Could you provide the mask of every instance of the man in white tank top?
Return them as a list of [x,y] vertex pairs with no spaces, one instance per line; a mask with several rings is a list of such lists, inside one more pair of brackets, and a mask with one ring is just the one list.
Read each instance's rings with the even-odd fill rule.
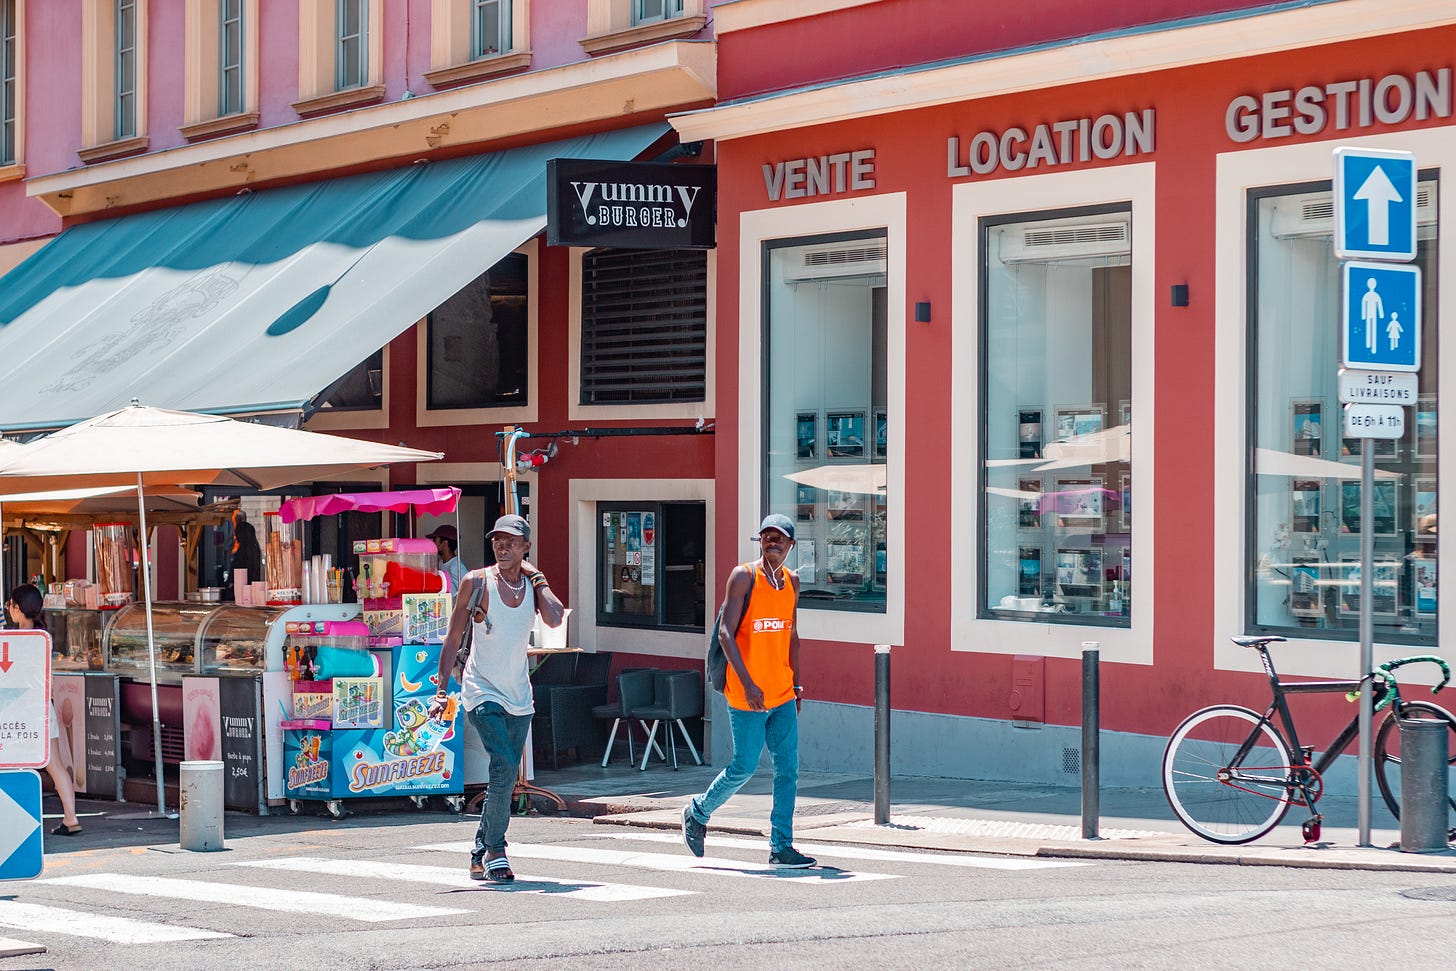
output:
[[[543,574],[525,559],[530,549],[530,526],[520,515],[500,516],[487,538],[495,557],[496,565],[466,574],[455,599],[453,612],[441,652],[438,682],[442,687],[429,709],[432,716],[444,711],[448,698],[445,690],[467,623],[471,630],[471,648],[462,679],[461,702],[490,759],[487,794],[471,856],[470,878],[510,883],[515,878],[506,855],[506,833],[517,770],[534,710],[527,654],[531,627],[537,612],[548,627],[560,626],[565,610]],[[484,592],[474,616],[470,617],[470,602],[478,584],[484,584]]]

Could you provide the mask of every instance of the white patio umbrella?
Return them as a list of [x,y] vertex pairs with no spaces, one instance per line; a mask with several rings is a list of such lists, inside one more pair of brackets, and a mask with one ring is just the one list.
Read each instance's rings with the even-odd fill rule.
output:
[[[0,493],[111,486],[136,488],[142,538],[147,536],[146,503],[139,498],[148,486],[223,485],[265,490],[348,471],[397,463],[436,461],[444,456],[440,453],[250,423],[225,417],[144,407],[134,398],[131,405],[64,429],[19,448],[0,449]],[[159,814],[166,814],[162,765],[160,719],[157,707],[155,657],[148,543],[141,544]]]

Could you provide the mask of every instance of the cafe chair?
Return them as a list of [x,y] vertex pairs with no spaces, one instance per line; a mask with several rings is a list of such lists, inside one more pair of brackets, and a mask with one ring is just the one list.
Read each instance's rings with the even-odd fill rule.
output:
[[629,751],[629,764],[636,764],[631,723],[631,709],[652,704],[654,697],[654,680],[655,670],[650,668],[623,669],[618,678],[618,697],[615,701],[595,706],[592,710],[593,718],[599,720],[612,719],[612,724],[601,763],[603,767],[607,766],[613,751],[619,728],[623,728]]
[[665,725],[665,735],[671,751],[671,759],[674,770],[678,767],[676,736],[672,728],[677,728],[697,764],[701,765],[702,761],[682,719],[701,716],[704,712],[704,698],[702,674],[696,671],[660,672],[655,684],[655,696],[653,704],[630,710],[631,718],[644,722],[651,722],[648,732],[647,745],[640,769],[645,770],[659,725]]

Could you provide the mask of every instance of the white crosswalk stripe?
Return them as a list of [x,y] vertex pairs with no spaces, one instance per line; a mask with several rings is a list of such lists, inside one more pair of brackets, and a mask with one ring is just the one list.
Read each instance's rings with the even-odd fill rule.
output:
[[147,944],[225,938],[235,936],[227,933],[89,913],[45,905],[6,900],[0,900],[0,927],[14,928],[35,934],[48,932],[103,940],[116,943]]
[[259,887],[169,878],[100,873],[40,880],[35,883],[105,890],[109,892],[222,904],[283,912],[293,912],[336,917],[373,923],[438,917],[462,914],[467,910],[406,904],[391,900],[355,897],[308,891]]
[[[499,885],[474,881],[458,867],[447,867],[360,860],[335,860],[307,857],[296,857],[256,861],[230,862],[232,866],[284,871],[316,873],[375,880],[396,880],[475,889],[497,889]],[[692,894],[696,891],[595,882],[566,880],[517,873],[516,882],[510,886],[511,892],[606,902],[616,902]]]
[[[620,851],[569,845],[540,845],[512,843],[508,852],[510,857],[561,862],[634,867],[660,871],[700,873],[764,879],[790,879],[809,885],[825,885],[899,878],[894,874],[867,873],[829,868],[781,869],[768,865],[714,857],[697,858],[686,854],[664,854]],[[460,842],[427,845],[416,848],[454,853],[470,853],[473,844]],[[753,845],[767,855],[766,845],[760,843]]]
[[[1091,866],[1095,864],[1085,861],[1056,861],[1030,858],[982,856],[973,854],[960,854],[883,850],[848,844],[828,844],[800,843],[796,841],[795,846],[799,851],[813,856],[840,859],[918,863],[982,869],[1025,870]],[[660,832],[618,831],[603,825],[601,836],[612,839],[681,845],[681,835]],[[764,842],[741,838],[709,836],[705,841],[708,846],[757,850],[765,850]]]

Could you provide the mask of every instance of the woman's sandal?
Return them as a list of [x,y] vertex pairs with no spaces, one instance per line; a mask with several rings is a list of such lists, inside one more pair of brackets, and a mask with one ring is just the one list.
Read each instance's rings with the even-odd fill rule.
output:
[[498,883],[510,883],[516,879],[507,858],[500,857],[485,861],[486,876],[490,881]]
[[62,823],[51,830],[51,834],[57,836],[71,836],[80,834],[83,830],[81,825],[72,826]]

